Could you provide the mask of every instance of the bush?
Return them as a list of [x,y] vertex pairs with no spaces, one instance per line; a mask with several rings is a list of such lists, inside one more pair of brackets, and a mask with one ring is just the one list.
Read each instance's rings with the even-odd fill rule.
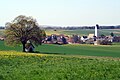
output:
[[103,40],[99,43],[102,45],[111,45],[112,43],[112,42],[107,40]]

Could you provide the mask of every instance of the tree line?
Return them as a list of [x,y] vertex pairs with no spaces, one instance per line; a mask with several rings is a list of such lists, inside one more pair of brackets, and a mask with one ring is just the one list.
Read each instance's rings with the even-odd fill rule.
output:
[[[45,28],[43,29],[52,29],[57,30],[55,29],[66,30],[71,30],[84,29],[94,29],[96,27],[94,26],[78,26],[80,27],[72,26],[64,27],[60,27],[54,26],[56,27],[49,26],[45,26],[47,27],[41,26]],[[120,29],[120,25],[116,26],[99,26],[99,29]]]
[[[62,27],[58,26],[60,27],[56,26],[41,26],[42,28],[47,29],[53,29],[54,31],[54,29],[67,30],[71,30],[84,29],[94,29],[95,26],[77,26],[79,27],[75,26]],[[99,26],[99,29],[120,29],[120,25],[116,26]],[[5,29],[5,27],[1,26],[0,25],[0,29]]]

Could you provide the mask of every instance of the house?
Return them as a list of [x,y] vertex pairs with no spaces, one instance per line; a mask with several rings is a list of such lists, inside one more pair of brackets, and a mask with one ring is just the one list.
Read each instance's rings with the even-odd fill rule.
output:
[[113,38],[113,42],[120,42],[120,36],[116,36],[114,37]]
[[0,36],[0,40],[3,41],[4,39],[4,37]]
[[29,41],[28,40],[25,46],[25,51],[28,52],[33,52],[35,47],[34,48],[33,44]]
[[47,36],[44,41],[44,43],[49,44],[67,44],[67,41],[65,36],[61,34],[62,35],[58,35],[52,34],[51,36]]
[[90,38],[94,38],[94,34],[89,34],[88,36],[88,40]]

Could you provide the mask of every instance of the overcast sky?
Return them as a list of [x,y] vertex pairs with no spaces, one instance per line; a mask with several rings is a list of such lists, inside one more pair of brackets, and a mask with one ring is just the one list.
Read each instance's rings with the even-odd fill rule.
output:
[[40,25],[45,25],[62,26],[75,26],[92,25],[98,24],[101,25],[119,25],[120,23],[120,0],[1,0],[0,3],[0,25],[3,26],[4,26],[6,22],[10,22],[11,21],[16,17],[19,15],[22,15],[31,16],[37,20]]

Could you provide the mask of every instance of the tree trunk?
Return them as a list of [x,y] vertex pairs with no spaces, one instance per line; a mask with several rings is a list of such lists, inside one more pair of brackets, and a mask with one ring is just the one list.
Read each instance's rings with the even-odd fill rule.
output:
[[21,37],[21,42],[23,46],[23,52],[27,52],[25,50],[25,45],[27,41],[25,37]]
[[23,43],[23,52],[27,52],[25,50],[25,43]]

